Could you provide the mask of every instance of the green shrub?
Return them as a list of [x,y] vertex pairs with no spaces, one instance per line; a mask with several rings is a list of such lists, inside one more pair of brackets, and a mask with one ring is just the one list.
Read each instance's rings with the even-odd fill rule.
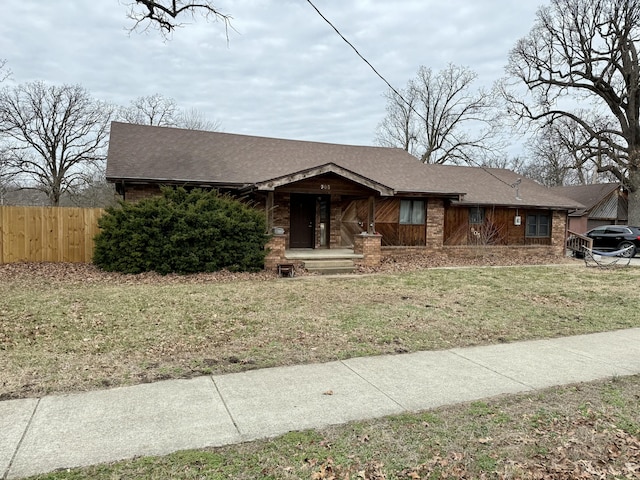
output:
[[265,245],[269,238],[266,234],[266,221],[264,213],[231,198],[213,191],[192,190],[188,192],[183,188],[162,188],[162,196],[146,199],[136,203],[121,202],[118,207],[110,207],[99,220],[100,232],[95,239],[94,263],[104,270],[131,273],[154,271],[164,274],[172,272],[181,273],[210,272],[226,269],[233,271],[255,271],[264,268]]

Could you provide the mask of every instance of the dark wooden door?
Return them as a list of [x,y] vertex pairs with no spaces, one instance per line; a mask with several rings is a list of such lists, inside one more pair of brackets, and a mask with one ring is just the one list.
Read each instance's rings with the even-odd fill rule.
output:
[[292,194],[290,205],[290,248],[314,248],[315,242],[316,197],[314,195]]

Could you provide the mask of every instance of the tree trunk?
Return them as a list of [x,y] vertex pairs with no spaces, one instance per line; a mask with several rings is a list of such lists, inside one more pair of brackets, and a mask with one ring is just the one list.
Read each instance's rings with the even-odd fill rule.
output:
[[630,169],[628,181],[629,186],[628,199],[628,224],[634,226],[640,226],[640,170],[636,169]]
[[640,189],[633,191],[629,191],[628,198],[628,224],[634,226],[640,226]]

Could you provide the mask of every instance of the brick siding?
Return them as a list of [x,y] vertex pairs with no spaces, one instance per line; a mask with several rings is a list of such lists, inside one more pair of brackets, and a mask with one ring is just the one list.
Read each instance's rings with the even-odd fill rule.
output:
[[125,194],[124,199],[129,202],[136,202],[141,200],[147,198],[158,196],[161,194],[160,186],[156,185],[148,185],[127,185]]
[[382,259],[381,246],[382,235],[356,235],[354,238],[354,253],[363,255],[363,259],[355,261],[359,264],[368,267],[380,265]]
[[274,235],[270,240],[265,247],[268,253],[265,258],[265,270],[273,270],[277,269],[277,265],[285,262],[285,251],[286,235]]
[[427,217],[426,221],[427,225],[426,240],[426,248],[437,249],[442,248],[444,241],[444,220],[445,214],[444,205],[444,201],[440,199],[429,199],[427,206]]

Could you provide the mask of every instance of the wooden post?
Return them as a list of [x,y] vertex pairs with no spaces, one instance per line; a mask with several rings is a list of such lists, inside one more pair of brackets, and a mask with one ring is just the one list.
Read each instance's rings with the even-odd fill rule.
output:
[[367,231],[370,235],[375,233],[375,197],[370,195],[368,205],[368,216]]
[[267,226],[267,232],[271,233],[274,226],[274,210],[275,206],[274,195],[274,191],[268,191],[265,209],[266,218]]

